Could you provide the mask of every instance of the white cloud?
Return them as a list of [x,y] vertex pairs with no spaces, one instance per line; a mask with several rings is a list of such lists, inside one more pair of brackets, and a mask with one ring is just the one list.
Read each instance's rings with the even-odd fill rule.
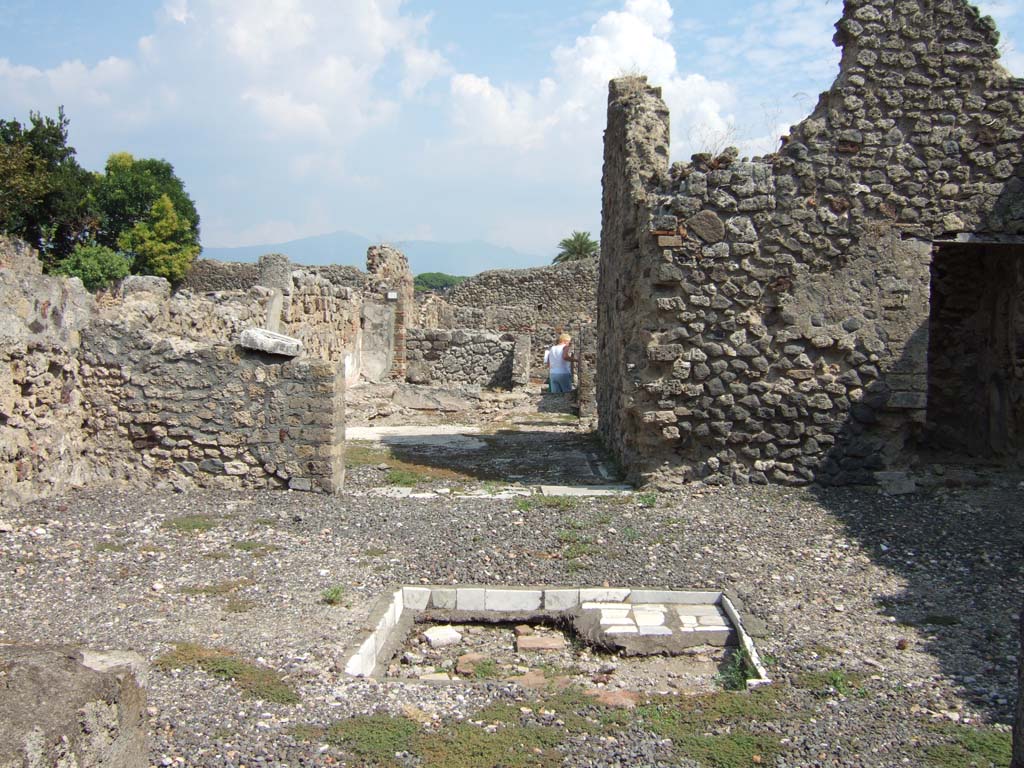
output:
[[168,18],[180,24],[185,24],[193,17],[189,10],[188,4],[188,0],[167,0],[163,7],[164,12]]
[[660,85],[672,115],[677,148],[688,146],[695,123],[717,134],[727,131],[733,119],[727,114],[735,98],[729,85],[692,73],[680,73],[675,50],[669,39],[672,29],[672,8],[667,0],[626,0],[621,10],[606,12],[592,26],[588,34],[577,38],[572,45],[557,46],[552,53],[553,76],[541,80],[532,87],[493,84],[488,78],[465,73],[451,77],[453,120],[464,142],[514,148],[521,152],[560,151],[570,147],[593,168],[604,123],[608,80],[628,73],[646,74],[652,84]]
[[292,93],[280,91],[270,91],[252,87],[242,94],[242,101],[251,103],[269,130],[272,137],[290,136],[325,137],[329,135],[329,124],[321,106],[315,103],[297,101]]

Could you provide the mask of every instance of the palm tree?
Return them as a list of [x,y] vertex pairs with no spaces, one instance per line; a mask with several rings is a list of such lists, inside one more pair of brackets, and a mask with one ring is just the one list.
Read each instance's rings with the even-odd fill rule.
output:
[[599,251],[599,243],[592,238],[589,232],[573,231],[570,237],[562,239],[559,243],[560,252],[554,257],[553,263],[558,264],[597,256]]

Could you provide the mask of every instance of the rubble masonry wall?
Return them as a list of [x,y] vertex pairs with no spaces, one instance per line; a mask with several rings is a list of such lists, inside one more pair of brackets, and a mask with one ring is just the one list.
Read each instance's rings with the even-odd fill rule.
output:
[[415,384],[450,385],[464,385],[506,389],[513,389],[513,362],[517,338],[511,334],[497,334],[471,330],[409,329],[407,333],[408,381]]
[[668,113],[658,90],[639,77],[614,80],[610,89],[605,154],[597,384],[602,437],[634,479],[670,485],[699,478],[709,482],[871,482],[876,471],[898,465],[925,422],[930,276],[933,242],[958,237],[1024,234],[1022,153],[1024,82],[1008,75],[998,64],[993,22],[960,0],[847,0],[835,40],[843,49],[840,75],[810,117],[794,128],[779,153],[761,161],[741,162],[733,151],[669,165]]

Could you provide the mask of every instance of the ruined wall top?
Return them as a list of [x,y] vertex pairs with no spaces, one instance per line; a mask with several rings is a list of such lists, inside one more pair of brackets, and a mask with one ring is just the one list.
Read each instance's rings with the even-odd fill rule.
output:
[[526,269],[485,271],[458,284],[452,289],[447,298],[452,305],[467,307],[521,306],[553,313],[550,318],[552,322],[580,316],[594,317],[596,309],[596,294],[598,259],[592,258],[560,264]]

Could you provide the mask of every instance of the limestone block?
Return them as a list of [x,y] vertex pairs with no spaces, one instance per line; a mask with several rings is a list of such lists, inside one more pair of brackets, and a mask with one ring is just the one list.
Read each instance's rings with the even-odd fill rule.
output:
[[272,332],[264,329],[249,328],[242,331],[239,338],[239,345],[245,348],[288,357],[295,357],[302,353],[303,344],[299,339]]

